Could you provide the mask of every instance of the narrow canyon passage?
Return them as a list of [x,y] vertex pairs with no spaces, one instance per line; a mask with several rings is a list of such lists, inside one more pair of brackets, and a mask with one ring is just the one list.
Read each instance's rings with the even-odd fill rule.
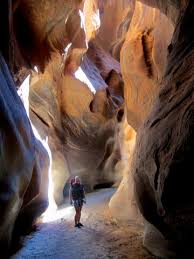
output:
[[33,259],[44,259],[48,258],[67,259],[97,259],[99,258],[106,259],[110,258],[115,259],[149,259],[156,258],[148,254],[148,253],[142,246],[142,240],[143,230],[142,226],[138,225],[133,222],[127,226],[119,226],[115,220],[111,219],[107,209],[108,209],[108,203],[115,190],[114,188],[102,189],[87,195],[87,203],[83,209],[83,220],[84,227],[80,229],[74,228],[74,224],[73,220],[74,214],[74,208],[68,205],[66,200],[67,205],[62,206],[56,213],[51,222],[39,223],[37,232],[35,232],[24,239],[24,247],[15,255],[10,258],[12,259],[22,259],[26,258]]
[[[1,0],[0,5],[0,117],[0,259],[63,259],[124,259],[174,259],[194,259],[194,176],[193,171],[194,133],[194,0],[15,0]],[[80,228],[79,214],[85,199],[85,190],[87,203],[83,205],[82,221],[84,226]],[[68,203],[74,204],[77,212],[74,225],[74,207]],[[79,195],[72,194],[77,188]]]

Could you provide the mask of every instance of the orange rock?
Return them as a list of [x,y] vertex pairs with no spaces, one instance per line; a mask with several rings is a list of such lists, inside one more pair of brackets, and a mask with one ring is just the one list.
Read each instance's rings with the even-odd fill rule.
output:
[[170,22],[160,11],[145,5],[137,1],[135,8],[134,14],[121,51],[121,58],[120,56],[122,75],[124,80],[126,107],[127,105],[127,117],[129,124],[137,130],[149,113],[159,89],[158,85],[161,79],[165,69],[167,56],[167,48],[172,37],[173,27]]

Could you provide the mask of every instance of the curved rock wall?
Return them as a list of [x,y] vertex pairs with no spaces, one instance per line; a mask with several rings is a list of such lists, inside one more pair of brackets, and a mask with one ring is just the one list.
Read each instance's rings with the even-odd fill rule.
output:
[[[20,235],[24,235],[28,233],[37,218],[45,210],[48,205],[48,172],[50,163],[47,152],[40,142],[35,137],[24,107],[16,91],[16,87],[11,76],[10,69],[19,83],[23,80],[26,73],[21,72],[23,65],[28,69],[36,65],[43,70],[51,55],[51,51],[62,51],[71,40],[76,45],[76,39],[69,38],[66,40],[66,17],[73,17],[76,12],[76,8],[80,5],[81,1],[64,1],[60,0],[56,1],[24,1],[20,0],[12,1],[2,1],[0,4],[0,31],[3,37],[0,43],[0,80],[1,84],[0,95],[0,112],[1,116],[0,131],[0,212],[1,216],[0,231],[0,240],[1,258],[7,258],[10,254],[10,247],[14,249],[20,239]],[[85,43],[80,36],[79,40],[85,47]],[[85,35],[82,29],[79,35]],[[19,77],[16,75],[19,71]]]
[[0,211],[1,215],[0,232],[0,247],[2,252],[1,256],[7,258],[11,244],[18,241],[21,234],[26,234],[26,233],[34,222],[37,217],[41,215],[48,205],[47,189],[48,179],[48,165],[49,167],[48,154],[40,142],[35,138],[24,107],[18,95],[17,94],[15,86],[8,69],[1,54],[0,56],[0,79],[1,83],[0,104],[1,121],[0,128],[0,202]]
[[[98,57],[99,64],[95,65],[95,58],[92,62],[92,50],[89,49],[84,57],[82,66],[77,69],[72,65],[76,59],[71,59],[66,62],[64,71],[60,58],[53,59],[53,61],[43,75],[34,75],[31,80],[30,95],[30,117],[43,138],[49,135],[49,144],[52,154],[52,172],[54,187],[54,198],[59,205],[63,200],[63,188],[70,176],[79,175],[84,183],[86,190],[92,190],[97,184],[114,183],[117,177],[114,170],[115,166],[120,159],[120,150],[114,150],[115,136],[115,128],[117,124],[117,113],[123,102],[123,84],[122,80],[117,72],[112,70],[114,63],[104,70],[103,76],[108,78],[109,88],[102,76],[99,69],[103,70],[103,61],[112,58],[95,48],[95,52]],[[93,86],[92,81],[85,76],[91,71],[96,71],[95,86],[92,90],[97,92],[93,93],[89,87]],[[84,66],[84,62],[90,60],[90,67]],[[84,81],[83,75],[86,77]]]
[[113,0],[85,0],[84,7],[84,11],[86,23],[86,29],[89,39],[94,38],[97,43],[106,51],[108,52],[111,48],[112,43],[116,40],[117,36],[117,31],[118,27],[127,13],[130,8],[134,2],[134,0],[123,0],[119,1]]
[[[121,69],[124,82],[124,89],[126,112],[129,125],[134,127],[135,131],[139,129],[152,108],[156,97],[160,88],[159,83],[162,78],[166,64],[168,49],[173,31],[173,27],[170,21],[158,10],[136,1],[134,8],[130,10],[128,14],[118,28],[118,32],[123,30],[123,34],[120,33],[122,39],[124,39],[120,54]],[[111,200],[110,205],[111,212],[113,216],[122,221],[140,219],[137,206],[134,195],[133,188],[134,184],[133,179],[133,169],[131,166],[131,160],[133,156],[133,152],[135,141],[135,137],[129,142],[124,137],[124,143],[121,149],[123,151],[125,146],[129,146],[130,151],[126,152],[128,155],[128,161],[123,166],[121,170],[123,173],[123,180],[116,193]],[[129,206],[123,206],[121,214],[119,208],[121,199]],[[128,31],[126,32],[126,27]],[[119,43],[119,38],[117,40]]]
[[[178,3],[174,5],[179,13],[179,17],[176,22],[175,30],[168,56],[167,65],[163,79],[161,83],[161,89],[150,114],[146,120],[138,135],[134,161],[133,166],[133,171],[135,175],[135,187],[138,204],[144,217],[160,231],[165,239],[173,241],[175,250],[179,257],[192,258],[194,253],[192,244],[194,239],[193,220],[193,191],[192,184],[193,180],[192,165],[193,143],[193,84],[194,80],[193,75],[194,35],[193,27],[188,25],[193,22],[194,5],[192,1],[185,1],[179,9],[180,1],[174,1]],[[147,247],[154,251],[150,243],[146,243]],[[166,258],[164,254],[161,255]],[[187,8],[183,8],[187,5]]]
[[2,3],[1,8],[1,24],[5,24],[1,27],[0,32],[4,35],[4,39],[0,44],[1,51],[6,61],[14,76],[21,84],[24,79],[26,74],[26,69],[30,69],[36,66],[42,71],[44,70],[45,66],[50,60],[52,52],[58,52],[62,54],[66,46],[71,43],[75,47],[80,46],[78,47],[86,48],[85,34],[84,27],[80,25],[82,24],[80,10],[83,4],[81,0],[59,0],[55,1],[51,0],[45,0],[37,1],[33,0],[27,1],[19,0],[11,1]]
[[109,206],[111,214],[116,219],[120,222],[124,222],[125,223],[129,221],[129,220],[137,222],[141,222],[141,218],[139,214],[134,195],[134,188],[133,175],[131,174],[130,167],[132,157],[136,140],[136,133],[134,129],[128,125],[126,118],[121,124],[118,132],[119,134],[118,139],[121,151],[121,161],[117,165],[117,169],[122,175],[122,180],[119,186],[117,192],[113,196],[110,201]]
[[[48,136],[52,152],[53,166],[53,178],[55,182],[55,200],[61,204],[63,186],[70,175],[80,174],[88,189],[92,189],[94,185],[121,179],[117,171],[123,172],[123,180],[110,204],[111,213],[121,220],[137,219],[138,213],[133,191],[134,186],[138,206],[146,222],[144,245],[158,256],[166,258],[176,252],[180,258],[193,256],[193,242],[194,238],[193,217],[192,159],[193,155],[193,59],[194,39],[193,22],[194,8],[192,0],[167,0],[117,1],[92,1],[68,0],[48,1],[44,0],[36,1],[11,0],[0,3],[0,33],[4,36],[0,43],[0,79],[2,83],[0,94],[0,111],[2,115],[2,124],[0,128],[0,165],[1,169],[0,180],[0,207],[2,218],[0,226],[0,246],[6,254],[13,238],[17,240],[18,231],[22,234],[27,231],[20,226],[31,225],[40,212],[47,207],[47,183],[49,163],[46,152],[41,145],[34,137],[23,106],[18,97],[4,60],[15,75],[24,66],[29,69],[36,65],[43,72],[48,61],[52,59],[44,74],[34,75],[31,81],[30,100],[30,116],[44,138]],[[122,122],[123,112],[123,96],[125,96],[128,123],[138,132],[134,155],[133,150],[135,139],[135,131]],[[119,214],[121,199],[128,209]],[[53,58],[51,52],[63,53],[63,57]],[[118,63],[109,55],[108,51],[121,62],[121,71]],[[170,45],[173,30],[172,23],[176,28]],[[127,153],[127,163],[123,162]],[[83,14],[87,15],[84,23]],[[101,28],[99,24],[99,16],[101,20]],[[124,129],[124,137],[120,136]],[[126,146],[130,148],[125,152]]]
[[117,37],[117,34],[118,26],[122,21],[128,12],[129,9],[132,5],[133,0],[123,0],[119,1],[113,0],[107,0],[105,1],[99,1],[99,5],[100,15],[101,25],[95,40],[107,51],[110,51],[112,45],[115,41]]
[[135,8],[135,0],[131,0],[129,5],[128,6],[126,14],[122,20],[120,24],[118,24],[116,34],[116,38],[112,44],[110,50],[113,57],[119,61],[120,61],[120,54],[124,41],[125,43],[126,35],[127,33],[133,16]]
[[149,113],[159,89],[158,84],[162,77],[166,65],[167,53],[167,48],[170,42],[172,36],[173,28],[169,20],[158,10],[138,2],[136,2],[134,13],[120,54],[121,68],[124,81],[125,91],[125,97],[127,109],[127,117],[129,124],[137,130]]

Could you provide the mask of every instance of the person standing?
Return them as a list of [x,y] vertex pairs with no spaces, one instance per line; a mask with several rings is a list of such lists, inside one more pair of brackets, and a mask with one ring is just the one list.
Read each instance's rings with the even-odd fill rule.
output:
[[75,222],[75,227],[81,228],[83,225],[80,221],[81,217],[81,213],[83,205],[83,203],[86,203],[86,201],[84,187],[81,183],[80,179],[77,175],[76,177],[71,179],[71,184],[69,192],[70,204],[74,206],[76,214],[75,212],[75,216],[74,218]]

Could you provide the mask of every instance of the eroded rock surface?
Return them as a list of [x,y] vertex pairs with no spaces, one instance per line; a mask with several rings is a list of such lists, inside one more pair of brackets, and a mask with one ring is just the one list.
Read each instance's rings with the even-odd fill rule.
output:
[[142,222],[141,219],[140,214],[138,210],[134,195],[134,185],[133,176],[131,172],[131,160],[133,156],[133,153],[136,140],[136,132],[132,127],[128,125],[126,118],[124,119],[120,125],[120,129],[118,131],[119,135],[117,139],[119,143],[121,151],[121,160],[117,165],[117,169],[122,175],[122,180],[116,192],[112,198],[109,204],[110,211],[112,216],[118,220],[118,222],[124,222],[126,225],[126,222],[132,221],[140,223]]
[[[1,217],[0,230],[0,238],[1,258],[6,258],[10,252],[10,247],[15,241],[19,241],[19,235],[27,233],[38,216],[45,210],[48,205],[48,174],[49,160],[47,152],[40,142],[34,136],[30,123],[23,105],[16,91],[16,87],[11,77],[9,68],[17,80],[17,74],[24,65],[28,69],[36,65],[43,70],[52,52],[57,50],[60,52],[66,45],[64,33],[64,28],[67,20],[67,16],[73,16],[76,12],[76,8],[80,5],[81,1],[20,1],[3,1],[0,5],[0,31],[3,37],[0,43],[0,80],[1,84],[0,97],[0,111],[1,115],[0,134],[0,210]],[[21,72],[18,82],[21,82],[26,74]]]
[[[133,170],[135,177],[135,186],[137,199],[139,207],[144,217],[160,231],[165,239],[174,241],[174,249],[177,254],[178,258],[193,258],[193,240],[194,236],[193,223],[193,191],[192,184],[193,180],[192,165],[193,143],[193,84],[194,80],[193,73],[194,65],[193,61],[194,49],[194,33],[192,24],[193,22],[194,7],[192,1],[169,1],[169,5],[164,1],[163,5],[159,0],[161,11],[165,7],[172,5],[176,12],[179,13],[177,20],[175,20],[175,29],[167,61],[167,65],[161,85],[161,89],[152,109],[151,113],[138,133]],[[166,253],[161,252],[160,249],[156,251],[166,259]],[[170,18],[173,13],[167,8],[167,14]],[[151,251],[156,253],[152,246]],[[168,245],[165,250],[169,250]],[[148,249],[150,244],[147,243]]]
[[117,38],[117,33],[118,27],[121,23],[123,19],[129,11],[134,5],[134,0],[123,0],[119,1],[113,0],[86,0],[84,6],[84,10],[86,22],[86,29],[87,35],[89,39],[93,38],[105,51],[109,52],[113,44]]
[[[0,181],[0,209],[2,217],[0,227],[0,246],[2,250],[2,257],[6,257],[8,255],[8,251],[13,240],[12,234],[14,233],[14,241],[18,240],[20,234],[26,234],[26,232],[34,222],[38,214],[39,217],[46,208],[48,204],[47,190],[48,178],[47,180],[49,162],[48,159],[48,155],[42,144],[38,142],[34,136],[25,110],[20,98],[17,94],[16,89],[8,69],[2,56],[0,56],[1,73],[0,77],[1,81],[0,108],[1,106],[0,143],[0,166],[1,170]],[[40,192],[40,186],[41,185],[42,189]],[[27,217],[27,213],[31,217]]]
[[166,66],[167,53],[167,49],[171,39],[173,30],[172,24],[170,22],[167,17],[158,10],[136,1],[135,9],[133,15],[120,55],[121,66],[125,89],[125,95],[127,110],[127,117],[130,125],[137,130],[149,113],[155,99],[158,93],[159,88],[158,84],[161,79]]
[[[17,1],[2,1],[0,11],[0,33],[4,36],[0,43],[1,80],[0,103],[1,120],[0,131],[0,169],[0,211],[3,216],[0,225],[0,246],[7,254],[13,235],[16,240],[18,231],[27,232],[19,227],[22,221],[31,226],[35,218],[47,207],[47,187],[49,161],[45,150],[40,142],[35,138],[23,106],[18,96],[5,61],[14,75],[17,82],[21,82],[26,74],[26,70],[35,66],[43,72],[47,64],[45,73],[34,75],[31,81],[30,100],[30,115],[42,138],[48,138],[52,154],[52,174],[55,185],[54,193],[56,202],[61,204],[63,187],[70,175],[80,175],[89,190],[98,185],[117,180],[117,171],[123,171],[124,176],[118,191],[111,201],[110,206],[112,212],[118,219],[137,218],[138,213],[133,193],[134,184],[138,207],[146,221],[144,244],[149,250],[158,256],[168,257],[175,251],[181,259],[194,254],[193,247],[194,234],[193,223],[193,184],[192,167],[193,141],[193,75],[194,37],[193,22],[194,8],[192,0],[169,0],[115,1],[85,1],[71,0],[45,1],[26,1]],[[132,151],[135,140],[135,132],[129,127],[129,139],[125,142],[130,149],[124,166],[120,160],[124,158],[125,148],[119,144],[122,123],[124,95],[125,97],[128,123],[138,132],[134,156],[131,164]],[[127,206],[127,200],[129,208],[118,214],[120,202]],[[64,53],[56,61],[52,56],[52,52]],[[92,13],[91,17],[83,24],[83,15]],[[121,71],[118,63],[113,57],[121,61]]]
[[[81,71],[85,77],[91,71],[96,71],[95,84],[94,94],[89,87],[92,81],[88,85],[76,78],[76,72],[72,71],[72,64],[75,60],[67,63],[61,75],[60,62],[60,58],[50,65],[43,75],[36,75],[31,79],[30,98],[31,119],[43,138],[49,135],[49,144],[52,154],[52,172],[54,187],[54,198],[59,205],[63,200],[63,188],[70,176],[79,175],[84,183],[87,190],[92,190],[96,185],[115,182],[116,176],[114,169],[115,166],[120,159],[120,150],[114,148],[115,144],[115,129],[119,119],[122,119],[123,114],[121,113],[117,116],[119,110],[123,103],[123,83],[119,74],[109,65],[109,72],[108,68],[101,77],[98,67],[103,69],[103,60],[99,55],[98,61],[102,60],[95,67],[95,60],[92,61],[91,50],[83,59],[83,66],[78,70],[78,78]],[[90,60],[90,67],[84,64]],[[107,84],[102,76],[106,77],[108,81]],[[105,54],[102,55],[106,58]]]

